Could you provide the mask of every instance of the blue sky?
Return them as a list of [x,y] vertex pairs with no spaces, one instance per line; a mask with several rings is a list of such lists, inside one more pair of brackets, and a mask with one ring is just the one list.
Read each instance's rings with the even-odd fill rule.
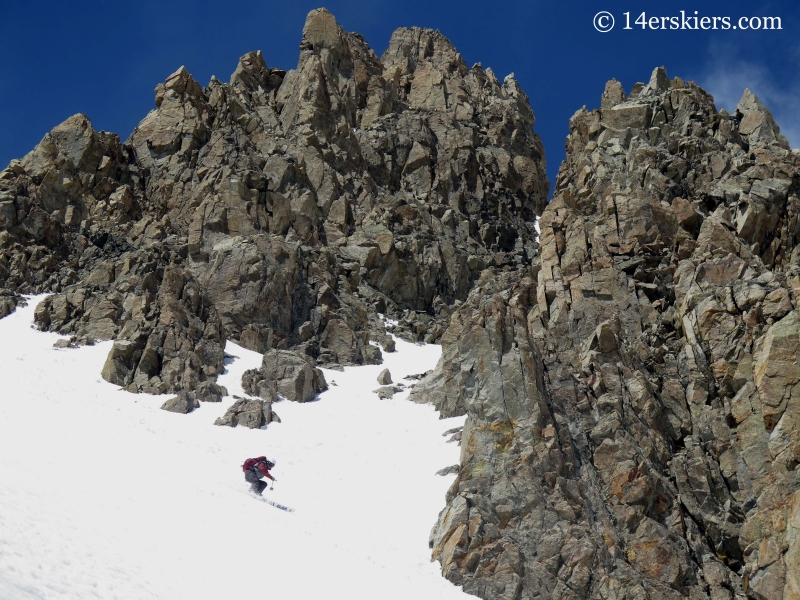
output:
[[[609,0],[586,2],[517,0],[486,2],[423,0],[355,0],[324,3],[346,30],[360,32],[378,55],[383,53],[394,28],[414,25],[438,29],[451,39],[470,65],[477,61],[494,70],[500,79],[513,71],[530,98],[537,120],[535,130],[543,137],[551,183],[563,157],[569,117],[582,106],[596,108],[606,80],[616,77],[628,90],[637,81],[646,81],[654,67],[665,65],[669,75],[695,81],[714,95],[718,107],[733,110],[743,89],[748,86],[766,103],[794,147],[800,146],[800,35],[800,4],[794,0],[777,2],[725,2],[696,0],[691,4]],[[96,128],[118,133],[123,140],[154,105],[154,87],[183,64],[203,86],[213,75],[227,82],[241,54],[260,48],[268,65],[288,69],[296,66],[302,26],[308,11],[321,5],[319,0],[286,3],[269,0],[222,3],[199,0],[76,1],[69,2],[2,0],[0,10],[0,167],[30,151],[47,131],[76,112],[86,113]],[[647,17],[680,16],[683,9],[687,16],[728,16],[734,26],[740,17],[780,16],[783,30],[643,30],[634,22],[643,11]],[[603,34],[593,28],[593,16],[603,9],[615,16],[615,29]],[[624,30],[625,12],[629,12],[632,29]]]

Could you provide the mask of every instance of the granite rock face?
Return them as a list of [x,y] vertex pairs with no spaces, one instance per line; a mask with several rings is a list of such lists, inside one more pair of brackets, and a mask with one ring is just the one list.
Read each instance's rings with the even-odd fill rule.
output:
[[380,59],[360,35],[345,32],[326,9],[318,9],[307,16],[296,70],[268,67],[260,51],[243,55],[227,84],[214,78],[205,89],[182,66],[155,89],[155,106],[126,141],[95,129],[84,115],[75,115],[51,131],[32,152],[0,172],[0,288],[16,293],[53,292],[36,313],[37,327],[83,338],[115,341],[102,376],[131,391],[176,393],[213,382],[222,371],[226,339],[258,352],[292,351],[320,365],[379,364],[385,332],[377,313],[397,319],[396,334],[414,341],[438,341],[456,301],[463,301],[484,268],[517,269],[530,262],[537,250],[532,218],[544,208],[548,188],[542,145],[532,129],[534,118],[526,97],[512,76],[500,82],[490,69],[468,65],[441,33],[417,28],[398,30]]
[[800,344],[797,305],[800,288],[800,157],[789,148],[766,108],[747,90],[733,116],[715,109],[712,98],[701,89],[658,70],[628,98],[617,82],[609,82],[598,111],[579,110],[571,119],[566,161],[561,165],[554,197],[541,216],[541,254],[526,268],[480,279],[442,337],[443,357],[435,371],[413,390],[412,399],[434,402],[445,415],[467,414],[460,469],[429,542],[445,576],[471,593],[487,599],[582,598],[798,599],[798,504],[800,496],[800,373],[796,364]]

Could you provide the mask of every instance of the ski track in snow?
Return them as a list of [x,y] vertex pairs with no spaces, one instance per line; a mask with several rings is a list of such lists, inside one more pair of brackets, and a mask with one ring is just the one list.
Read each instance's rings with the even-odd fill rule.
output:
[[[437,346],[420,346],[396,340],[397,353],[384,353],[384,364],[324,371],[330,387],[317,401],[304,404],[283,401],[273,406],[283,422],[258,431],[212,425],[234,400],[230,396],[183,416],[159,409],[168,395],[129,394],[99,376],[112,342],[76,349],[53,349],[59,335],[32,330],[33,311],[41,296],[0,321],[0,598],[4,600],[53,599],[165,600],[269,597],[282,600],[327,598],[450,599],[470,597],[441,577],[438,563],[431,563],[427,540],[454,475],[436,476],[435,471],[457,462],[460,449],[441,434],[464,423],[464,417],[441,420],[432,406],[409,403],[406,391],[387,401],[376,398],[378,372],[388,367],[394,380],[434,368],[442,350]],[[296,510],[289,514],[251,497],[240,467],[245,458],[264,454],[276,461],[274,491],[265,490],[264,496]],[[260,365],[262,356],[228,342],[225,374],[218,379],[231,393],[242,397],[241,374]]]

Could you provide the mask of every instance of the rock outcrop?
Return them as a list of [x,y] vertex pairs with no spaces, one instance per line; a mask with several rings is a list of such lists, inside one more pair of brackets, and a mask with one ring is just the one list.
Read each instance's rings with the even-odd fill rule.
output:
[[647,85],[638,84],[628,98],[617,82],[608,82],[599,111],[580,110],[571,118],[566,160],[560,168],[554,197],[541,216],[541,253],[528,268],[482,278],[453,316],[442,338],[443,356],[435,371],[412,391],[414,400],[434,402],[445,415],[469,414],[463,433],[460,471],[429,541],[446,577],[471,593],[487,599],[579,598],[751,598],[760,600],[798,597],[797,505],[800,494],[798,333],[800,157],[789,149],[767,109],[747,90],[735,115],[714,109],[713,99],[695,84],[669,79],[657,68]]
[[200,403],[196,396],[191,392],[181,390],[177,395],[165,401],[161,407],[162,410],[183,414],[187,414],[200,407]]
[[261,368],[246,371],[243,376],[242,383],[245,391],[249,394],[274,402],[280,397],[297,402],[307,402],[314,399],[319,393],[327,389],[327,385],[324,375],[320,369],[316,368],[313,359],[307,356],[288,351],[278,350],[271,350],[264,355]]
[[236,401],[231,405],[223,416],[217,419],[214,424],[220,426],[234,427],[241,426],[253,429],[261,428],[272,422],[280,422],[278,416],[272,411],[271,402],[251,399],[246,399],[235,397]]
[[25,306],[26,304],[25,300],[18,294],[0,288],[0,318],[2,318],[13,312],[19,306]]
[[35,315],[39,329],[115,342],[102,373],[106,379],[129,390],[157,393],[193,390],[222,373],[226,339],[258,352],[293,350],[324,366],[380,363],[385,332],[377,313],[397,319],[396,334],[412,340],[438,341],[455,302],[464,300],[484,268],[517,269],[529,263],[537,251],[533,219],[544,207],[548,187],[542,145],[532,129],[534,118],[526,97],[513,76],[500,82],[490,69],[468,65],[442,33],[418,28],[397,30],[380,59],[359,35],[345,32],[324,8],[307,15],[296,70],[268,67],[260,51],[243,56],[227,84],[214,78],[205,89],[182,67],[155,89],[155,106],[124,143],[112,134],[95,131],[85,115],[75,115],[54,129],[23,160],[13,161],[0,175],[0,286],[14,293],[52,292]]

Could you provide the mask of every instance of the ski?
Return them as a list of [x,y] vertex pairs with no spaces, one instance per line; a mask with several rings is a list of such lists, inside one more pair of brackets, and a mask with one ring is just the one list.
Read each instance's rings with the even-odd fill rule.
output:
[[294,512],[294,509],[278,503],[269,499],[265,498],[262,495],[262,500],[267,503],[281,510],[288,512]]
[[255,498],[271,505],[277,508],[286,512],[294,512],[293,508],[280,504],[265,497],[259,494],[253,492],[249,493]]

